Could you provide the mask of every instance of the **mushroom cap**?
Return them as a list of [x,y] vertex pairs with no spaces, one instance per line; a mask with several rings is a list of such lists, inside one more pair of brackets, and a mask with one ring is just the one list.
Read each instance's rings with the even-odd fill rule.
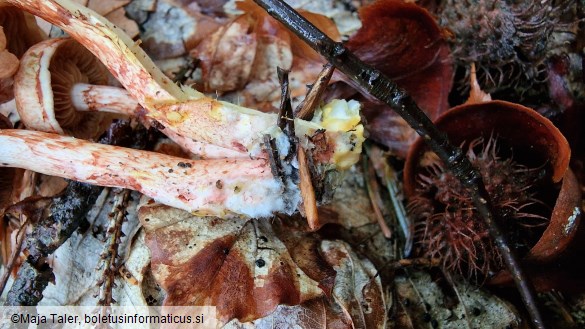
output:
[[20,68],[15,78],[15,85],[14,90],[18,111],[22,121],[28,128],[41,131],[72,135],[79,138],[88,139],[95,137],[103,132],[112,116],[104,113],[86,112],[78,112],[73,105],[71,99],[71,90],[76,83],[82,83],[98,85],[106,85],[108,81],[108,72],[104,65],[98,61],[96,57],[74,40],[69,38],[57,38],[43,41],[33,46],[22,56]]

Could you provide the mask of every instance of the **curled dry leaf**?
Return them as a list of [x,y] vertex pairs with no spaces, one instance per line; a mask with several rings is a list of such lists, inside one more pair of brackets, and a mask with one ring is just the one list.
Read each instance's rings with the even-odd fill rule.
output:
[[[379,1],[361,8],[359,13],[363,23],[362,28],[348,40],[347,47],[366,63],[378,69],[396,82],[400,88],[404,88],[426,114],[432,119],[448,109],[448,94],[451,88],[453,71],[448,46],[443,39],[442,32],[432,16],[424,9],[414,4],[396,0],[390,1]],[[364,114],[368,121],[370,138],[387,146],[395,154],[401,157],[405,157],[409,147],[417,137],[415,131],[390,108],[364,96]]]
[[13,97],[12,87],[13,83],[12,77],[18,69],[19,65],[19,59],[28,48],[43,39],[44,35],[37,25],[33,16],[5,3],[0,3],[0,63],[2,63],[0,70],[0,104],[10,101]]
[[[339,314],[343,314],[349,316],[354,327],[359,328],[385,328],[386,324],[386,309],[384,295],[380,278],[375,267],[368,261],[357,256],[348,244],[338,241],[323,241],[321,245],[321,250],[325,258],[333,267],[337,272],[333,295],[334,300],[336,304],[332,309]],[[341,312],[337,308],[341,308]]]
[[158,60],[178,57],[186,55],[189,51],[198,45],[205,38],[221,27],[221,21],[215,19],[202,13],[196,2],[190,1],[156,1],[156,8],[146,16],[146,20],[141,24],[144,30],[140,37],[143,41],[142,46],[153,57]]
[[[187,212],[156,204],[143,204],[139,211],[139,217],[146,231],[146,243],[151,251],[153,276],[167,293],[164,305],[216,305],[219,319],[224,323],[235,318],[243,322],[250,321],[266,316],[274,311],[279,304],[296,305],[323,295],[325,291],[329,291],[334,273],[330,266],[317,255],[310,256],[311,248],[305,248],[304,243],[314,243],[309,240],[294,241],[290,236],[286,239],[279,235],[269,220],[236,221],[210,217],[196,217]],[[295,260],[309,262],[307,266]]]
[[242,15],[223,26],[210,36],[202,41],[200,45],[191,52],[192,56],[197,57],[200,61],[200,66],[202,70],[203,90],[210,91],[227,91],[239,89],[243,87],[249,79],[256,54],[257,42],[256,36],[252,31],[252,27],[253,23],[249,15]]
[[[238,96],[243,98],[243,104],[267,109],[272,108],[279,98],[276,68],[279,67],[291,71],[290,75],[291,97],[295,98],[305,94],[307,85],[313,83],[320,72],[325,62],[318,54],[258,6],[251,1],[242,1],[237,4],[238,8],[246,13],[233,20],[205,40],[190,53],[200,60],[203,71],[202,81],[212,80],[218,82],[211,85],[205,85],[205,90],[234,91],[239,91]],[[322,15],[301,11],[301,14],[333,39],[340,40],[340,35],[333,21]],[[222,50],[244,45],[245,40],[247,50],[240,49],[236,54],[240,60],[233,59],[233,50],[229,52]],[[235,30],[233,24],[241,24],[244,18],[250,24]]]

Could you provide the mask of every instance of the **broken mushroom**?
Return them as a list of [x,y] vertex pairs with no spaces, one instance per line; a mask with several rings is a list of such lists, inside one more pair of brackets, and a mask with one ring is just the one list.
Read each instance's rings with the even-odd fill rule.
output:
[[[21,0],[7,0],[12,4],[39,16],[63,29],[97,56],[120,82],[145,109],[146,115],[162,124],[165,128],[187,138],[247,153],[252,156],[265,157],[263,142],[265,134],[277,139],[282,134],[276,125],[277,115],[263,113],[206,97],[192,88],[176,85],[161,72],[139,46],[115,26],[94,12],[67,0],[49,0],[43,1]],[[307,139],[318,131],[325,129],[326,143],[336,150],[336,145],[362,140],[361,129],[355,130],[356,126],[347,127],[342,131],[330,132],[323,124],[326,120],[311,122],[295,119],[296,134],[304,148],[308,146]],[[322,163],[329,166],[344,168],[354,163],[337,164],[331,157],[324,157]],[[359,154],[362,144],[344,150],[352,154]],[[352,117],[360,118],[358,112],[351,112]]]
[[293,212],[297,204],[293,202],[284,202],[282,191],[282,183],[273,176],[266,159],[241,159],[191,160],[150,152],[99,144],[64,136],[36,131],[5,129],[0,131],[0,167],[18,167],[53,176],[57,176],[97,185],[126,188],[136,190],[160,202],[170,206],[204,215],[224,216],[235,213],[253,217],[264,217],[276,211]]
[[[74,40],[69,38],[57,38],[40,42],[29,49],[22,57],[22,65],[16,76],[14,89],[18,111],[22,121],[28,128],[40,131],[71,135],[75,137],[86,139],[98,136],[112,117],[98,112],[107,112],[121,115],[138,117],[148,125],[152,125],[153,121],[143,117],[144,110],[126,89],[106,85],[108,81],[108,71],[93,55]],[[170,131],[162,131],[186,150],[200,157],[212,158],[241,157],[247,156],[241,153],[186,139]]]

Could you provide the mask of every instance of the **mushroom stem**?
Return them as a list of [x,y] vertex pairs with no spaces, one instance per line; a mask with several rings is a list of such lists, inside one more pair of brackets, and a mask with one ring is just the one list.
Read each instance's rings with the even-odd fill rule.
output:
[[[71,93],[71,102],[77,111],[84,111],[107,112],[126,115],[139,118],[144,120],[146,124],[153,125],[153,120],[144,116],[145,112],[142,107],[127,90],[118,87],[78,83],[73,86]],[[161,129],[164,134],[184,149],[202,158],[209,159],[234,158],[246,158],[249,154],[197,141],[180,135],[169,129]]]
[[164,204],[203,215],[225,216],[231,214],[243,215],[253,217],[263,217],[277,211],[292,212],[284,201],[282,184],[272,176],[269,164],[266,160],[239,159],[207,160],[191,160],[150,152],[92,143],[82,140],[43,132],[8,129],[0,130],[0,166],[24,168],[48,175],[57,176],[97,185],[126,188],[138,191]]
[[112,86],[87,84],[83,83],[76,83],[71,90],[71,100],[73,105],[77,111],[94,111],[115,113],[120,114],[124,114],[130,116],[138,116],[143,112],[142,107],[132,96],[129,92],[122,88]]
[[[99,59],[144,108],[149,116],[170,130],[184,137],[238,151],[248,153],[252,156],[262,156],[263,152],[262,140],[266,133],[274,137],[280,133],[275,124],[277,118],[276,114],[268,114],[212,99],[189,87],[180,87],[175,84],[162,73],[140,47],[117,27],[93,11],[67,0],[5,0],[9,3],[44,19],[60,27],[88,49]],[[362,140],[362,136],[356,136],[354,125],[342,131],[333,132],[331,138],[332,150],[336,150],[338,145],[347,146],[351,141]],[[316,132],[327,127],[311,122],[299,120],[295,123],[297,136],[303,141]],[[337,164],[331,159],[325,159],[324,163]],[[361,145],[357,145],[356,152],[361,151]]]

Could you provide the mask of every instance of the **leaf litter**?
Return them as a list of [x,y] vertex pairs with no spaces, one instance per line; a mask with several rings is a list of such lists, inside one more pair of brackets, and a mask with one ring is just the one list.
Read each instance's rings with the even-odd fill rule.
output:
[[[522,321],[520,313],[509,303],[485,290],[471,285],[458,278],[449,281],[449,294],[435,282],[426,269],[388,270],[400,257],[399,224],[386,211],[384,215],[394,236],[387,240],[380,231],[359,165],[346,176],[330,202],[318,208],[323,229],[313,234],[295,218],[278,218],[255,220],[226,220],[210,217],[203,218],[145,200],[138,206],[139,195],[133,192],[122,230],[125,235],[119,242],[120,264],[116,269],[112,298],[118,305],[171,305],[192,304],[217,306],[220,320],[229,328],[300,326],[304,328],[387,328],[397,327],[430,328],[518,327]],[[299,103],[308,85],[313,82],[324,62],[301,46],[288,31],[257,10],[235,18],[236,5],[219,1],[192,3],[176,1],[135,0],[131,1],[89,1],[88,5],[123,27],[133,36],[139,33],[144,47],[158,62],[169,65],[168,73],[176,73],[190,63],[194,64],[185,81],[225,99],[271,111],[279,98],[276,66],[291,69],[292,94]],[[87,216],[88,221],[48,258],[55,280],[44,290],[40,305],[72,305],[95,304],[104,275],[99,252],[107,246],[108,204],[113,202],[113,193],[104,193]],[[439,32],[431,26],[431,36],[422,46],[424,52],[407,48],[402,52],[427,57],[422,68],[417,66],[418,57],[387,73],[409,90],[433,118],[446,111],[451,78],[448,50]],[[318,25],[348,39],[350,48],[357,52],[380,37],[366,28],[350,36],[361,27],[357,13],[360,4],[331,1],[300,3],[301,9],[320,12],[323,16],[311,14]],[[404,157],[414,135],[387,110],[373,104],[366,113],[372,138],[388,147],[393,155]],[[402,4],[388,12],[398,16],[418,11],[419,25],[433,20],[414,5]],[[358,96],[340,76],[335,76],[332,93]],[[359,12],[371,21],[377,20],[374,5]],[[396,29],[402,33],[403,24],[398,19]],[[407,33],[397,38],[403,41],[410,37]],[[396,44],[389,44],[389,49],[396,52]],[[372,62],[389,59],[372,57]]]

